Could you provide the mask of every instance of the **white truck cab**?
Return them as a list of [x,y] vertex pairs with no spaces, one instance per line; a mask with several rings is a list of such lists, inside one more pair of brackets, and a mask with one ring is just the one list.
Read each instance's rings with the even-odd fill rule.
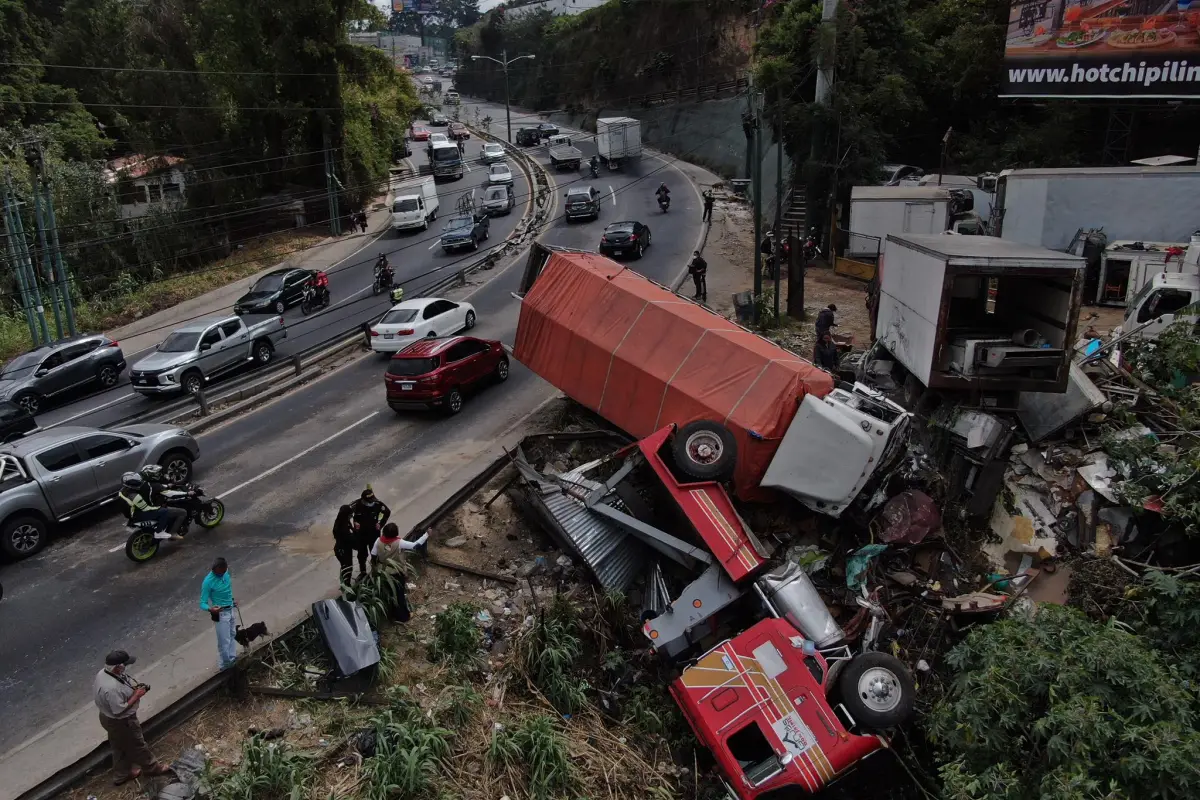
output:
[[1148,338],[1154,338],[1175,322],[1187,320],[1194,324],[1200,320],[1195,307],[1200,301],[1200,276],[1193,273],[1159,273],[1143,286],[1128,304],[1120,331],[1131,332],[1136,330],[1138,335]]
[[398,188],[393,199],[391,207],[391,227],[393,231],[418,229],[428,229],[430,222],[435,219],[439,206],[436,184],[434,178],[428,177],[418,183]]

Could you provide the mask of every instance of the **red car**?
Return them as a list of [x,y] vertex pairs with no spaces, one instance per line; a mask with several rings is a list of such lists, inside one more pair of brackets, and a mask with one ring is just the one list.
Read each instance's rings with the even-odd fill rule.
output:
[[412,126],[410,138],[414,141],[429,141],[430,137],[430,131],[426,128],[419,126]]
[[509,375],[509,360],[501,342],[461,336],[431,338],[415,342],[393,356],[384,377],[388,404],[396,412],[439,408],[456,415],[462,408],[465,394],[488,383],[505,381]]
[[451,122],[448,129],[449,137],[455,140],[466,140],[470,139],[470,133],[464,124],[459,122]]

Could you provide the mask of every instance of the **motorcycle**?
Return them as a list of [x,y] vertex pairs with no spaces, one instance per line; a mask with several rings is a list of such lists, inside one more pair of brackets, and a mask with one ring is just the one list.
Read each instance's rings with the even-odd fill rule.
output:
[[374,276],[372,290],[373,295],[377,295],[386,290],[390,292],[394,286],[394,274],[385,274],[384,270],[377,267]]
[[[162,492],[162,506],[184,510],[186,515],[182,531],[186,532],[193,522],[205,529],[213,529],[223,521],[225,509],[221,499],[206,497],[201,486],[189,484],[178,489],[169,489]],[[161,541],[171,537],[156,520],[135,521],[131,518],[126,525],[133,530],[127,541],[125,551],[128,558],[136,563],[143,563],[156,556]]]
[[667,213],[669,207],[670,201],[669,195],[660,195],[658,200],[658,204],[663,213]]
[[595,162],[590,162],[589,165],[590,172],[593,179],[599,179],[599,171],[597,166]]
[[804,241],[802,249],[802,253],[806,262],[810,262],[822,256],[822,252],[817,243],[816,234],[809,233]]
[[315,287],[309,286],[304,289],[304,293],[301,300],[300,308],[303,315],[308,315],[318,310],[329,306],[330,302],[330,293],[326,287]]

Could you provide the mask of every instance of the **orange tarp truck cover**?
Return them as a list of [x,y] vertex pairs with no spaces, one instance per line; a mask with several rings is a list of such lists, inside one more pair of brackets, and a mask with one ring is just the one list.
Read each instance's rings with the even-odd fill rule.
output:
[[605,257],[592,254],[554,252],[522,302],[514,352],[515,358],[558,389],[631,435],[642,439],[670,422],[681,426],[701,418],[720,422],[733,431],[739,449],[733,488],[743,500],[766,500],[772,495],[757,486],[805,394],[821,397],[833,390],[833,377],[808,362]]

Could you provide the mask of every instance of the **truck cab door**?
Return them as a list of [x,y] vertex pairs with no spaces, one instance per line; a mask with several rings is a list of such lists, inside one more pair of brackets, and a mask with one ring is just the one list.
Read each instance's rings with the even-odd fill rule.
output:
[[1137,325],[1150,323],[1141,330],[1141,335],[1148,338],[1154,338],[1176,321],[1177,312],[1194,304],[1196,299],[1192,291],[1186,289],[1165,287],[1156,290],[1146,298],[1138,310],[1135,321]]
[[233,368],[246,361],[250,358],[248,330],[241,319],[221,323],[222,341],[220,345],[223,349],[224,358],[221,368]]
[[54,517],[61,518],[95,501],[99,493],[91,465],[84,462],[74,440],[57,444],[32,456],[40,467],[42,488]]

